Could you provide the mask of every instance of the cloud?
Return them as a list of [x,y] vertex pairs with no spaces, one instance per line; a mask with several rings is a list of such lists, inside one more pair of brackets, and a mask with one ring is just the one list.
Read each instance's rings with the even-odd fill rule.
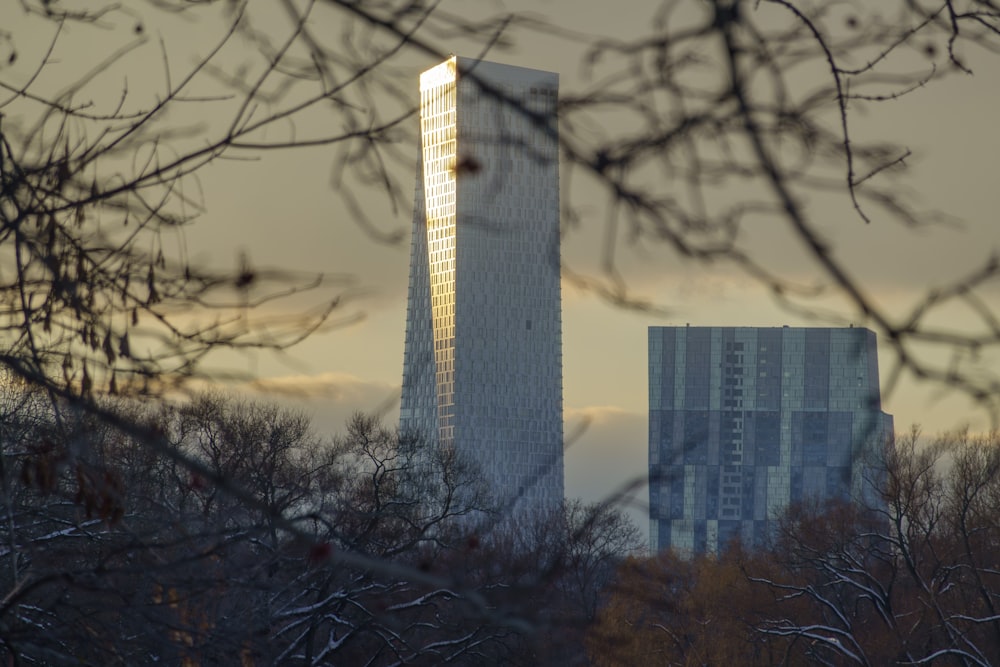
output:
[[388,383],[368,381],[347,373],[325,372],[315,375],[300,374],[258,379],[253,381],[249,387],[255,391],[315,399],[325,399],[337,401],[354,401],[371,395],[373,391],[379,393],[398,392],[398,387]]
[[272,400],[284,406],[304,411],[312,416],[314,428],[319,434],[332,434],[340,432],[351,415],[357,412],[377,415],[389,426],[395,426],[398,416],[399,386],[391,383],[365,380],[350,374],[334,372],[328,372],[315,375],[291,375],[259,379],[247,385],[244,389],[262,400]]

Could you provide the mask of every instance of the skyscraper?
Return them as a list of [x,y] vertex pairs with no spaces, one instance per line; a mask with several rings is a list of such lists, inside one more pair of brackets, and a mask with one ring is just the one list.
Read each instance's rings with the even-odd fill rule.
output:
[[563,499],[561,313],[558,154],[556,115],[558,74],[453,57],[420,75],[420,156],[415,194],[400,426],[442,447],[453,447],[480,470],[497,499],[519,510],[536,511],[555,508]]
[[673,548],[682,552],[716,552],[735,536],[752,545],[766,539],[774,519],[791,503],[811,498],[874,501],[872,482],[885,440],[893,431],[892,417],[881,410],[875,333],[862,328],[789,328],[649,327],[649,474],[651,549]]

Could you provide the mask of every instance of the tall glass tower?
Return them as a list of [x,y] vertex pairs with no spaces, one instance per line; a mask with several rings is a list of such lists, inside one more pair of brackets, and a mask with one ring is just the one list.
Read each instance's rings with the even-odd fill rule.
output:
[[791,503],[813,498],[854,500],[871,505],[878,502],[874,490],[884,445],[893,432],[893,418],[881,411],[876,341],[874,333],[864,328],[791,328],[649,327],[649,474],[651,550],[672,548],[684,553],[717,552],[736,536],[749,546],[768,538],[772,522]]
[[555,509],[563,499],[561,315],[558,147],[556,116],[558,74],[454,57],[420,75],[420,150],[414,208],[400,426],[440,447],[453,447],[480,472],[498,500],[521,512]]

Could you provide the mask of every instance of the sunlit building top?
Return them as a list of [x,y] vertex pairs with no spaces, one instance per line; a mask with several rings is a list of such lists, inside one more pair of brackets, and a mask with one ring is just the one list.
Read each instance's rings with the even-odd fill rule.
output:
[[479,470],[498,501],[511,510],[537,511],[556,508],[563,496],[561,321],[558,151],[556,113],[558,82],[557,74],[454,56],[420,75],[421,143],[415,198],[400,426],[444,447],[453,447]]

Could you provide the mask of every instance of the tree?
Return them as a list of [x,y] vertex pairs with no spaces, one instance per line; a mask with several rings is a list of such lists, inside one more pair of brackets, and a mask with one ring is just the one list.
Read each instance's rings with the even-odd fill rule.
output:
[[[989,665],[1000,659],[994,609],[1000,589],[996,574],[995,544],[998,536],[996,495],[997,435],[974,437],[965,432],[947,435],[928,446],[918,446],[918,431],[913,431],[889,452],[884,493],[885,505],[875,511],[848,505],[794,507],[786,517],[778,542],[766,556],[780,567],[767,575],[748,568],[749,579],[772,590],[780,602],[775,614],[763,620],[758,629],[768,635],[797,638],[807,643],[809,659],[826,664],[919,664],[940,661],[965,665]],[[801,606],[801,614],[782,608],[790,600]]]
[[995,549],[999,536],[996,468],[1000,463],[997,435],[973,436],[966,432],[948,434],[929,444],[922,444],[916,429],[887,450],[885,475],[880,485],[883,503],[873,509],[839,501],[800,503],[786,510],[772,542],[751,552],[734,543],[721,556],[701,555],[686,559],[669,552],[647,559],[628,559],[618,571],[587,640],[589,655],[599,665],[644,664],[652,659],[669,664],[800,664],[849,665],[932,664],[991,665],[999,659],[995,610],[1000,592]]
[[[624,238],[669,258],[671,252],[706,263],[731,265],[764,284],[791,310],[830,320],[831,314],[814,305],[817,296],[847,304],[832,320],[864,321],[892,351],[896,364],[887,386],[892,389],[905,371],[962,390],[996,415],[997,377],[973,360],[999,343],[990,289],[997,276],[998,265],[991,256],[917,299],[900,314],[884,305],[869,290],[849,248],[835,246],[827,230],[843,233],[852,226],[898,225],[902,231],[940,221],[939,213],[920,210],[901,187],[914,158],[907,147],[864,136],[862,116],[952,76],[969,75],[968,58],[998,51],[1000,11],[995,3],[947,0],[885,3],[714,0],[662,3],[651,20],[652,30],[633,39],[596,41],[586,60],[600,76],[592,89],[564,101],[561,127],[570,177],[604,189],[612,212],[607,222],[609,238]],[[617,300],[629,301],[621,244],[605,244],[607,276],[597,287]],[[787,271],[767,254],[775,226],[799,243],[797,268]],[[967,304],[975,319],[963,333],[953,332],[941,314],[945,308]],[[617,116],[627,118],[627,134],[610,132],[597,141],[575,128],[605,127]]]
[[[422,452],[416,442],[399,443],[397,435],[369,417],[356,416],[343,436],[330,442],[316,437],[304,416],[267,405],[242,402],[206,394],[179,409],[135,410],[129,421],[154,423],[173,445],[250,493],[258,505],[236,504],[182,466],[171,464],[85,412],[65,436],[82,449],[74,462],[53,457],[66,450],[48,412],[31,412],[30,405],[46,406],[45,396],[22,400],[4,423],[26,429],[33,426],[52,440],[52,449],[23,464],[17,495],[7,497],[9,541],[3,554],[4,603],[0,609],[0,655],[29,664],[132,664],[168,659],[191,665],[224,662],[239,654],[246,664],[328,664],[333,661],[391,664],[401,661],[427,664],[497,654],[519,627],[513,620],[522,612],[512,600],[494,596],[507,573],[501,567],[489,581],[460,583],[442,572],[440,563],[472,549],[461,518],[485,509],[467,504],[477,496],[457,490],[475,487],[474,476],[453,456],[440,451]],[[433,587],[440,580],[454,585]]]
[[559,555],[561,576],[559,580],[565,591],[567,607],[572,611],[570,618],[582,619],[584,627],[595,620],[602,597],[602,591],[611,579],[614,571],[623,559],[644,550],[646,541],[636,527],[619,508],[607,504],[585,505],[577,501],[568,501],[564,509],[564,528],[559,532],[561,549],[558,545],[555,553]]
[[[224,157],[251,157],[269,149],[331,145],[341,193],[356,218],[378,237],[357,197],[361,187],[379,187],[388,209],[408,201],[413,149],[408,61],[414,54],[445,56],[435,45],[444,36],[485,44],[484,56],[520,36],[558,33],[553,27],[518,14],[469,19],[417,1],[236,3],[161,0],[139,9],[95,1],[66,9],[59,2],[21,0],[16,18],[48,29],[41,53],[21,24],[5,24],[0,35],[5,61],[0,70],[0,325],[7,336],[0,363],[42,393],[56,416],[6,449],[5,470],[26,469],[24,489],[4,488],[13,516],[18,493],[36,494],[54,540],[72,507],[110,521],[121,511],[119,480],[99,457],[100,441],[79,434],[93,417],[162,458],[135,456],[152,472],[169,470],[172,500],[217,509],[216,490],[227,494],[234,521],[265,516],[274,536],[282,530],[321,550],[329,544],[281,493],[257,496],[252,474],[235,480],[241,462],[200,457],[152,419],[125,417],[93,399],[98,392],[159,395],[205,373],[204,358],[214,349],[283,348],[327,321],[338,301],[330,299],[305,320],[282,318],[280,329],[255,327],[250,308],[316,283],[314,277],[262,270],[242,258],[232,272],[200,268],[169,240],[203,209],[196,182],[201,169]],[[600,192],[609,206],[608,239],[624,234],[647,247],[738,267],[796,308],[815,292],[769,265],[752,242],[765,220],[778,222],[799,240],[824,289],[840,296],[893,347],[899,369],[955,386],[995,409],[1000,386],[993,374],[980,373],[974,358],[1000,341],[993,301],[983,296],[999,270],[990,259],[895,316],[868,294],[849,260],[823,239],[819,212],[831,200],[846,203],[851,217],[872,224],[928,222],[893,186],[912,160],[906,149],[856,135],[857,110],[878,106],[968,68],[963,51],[996,51],[1000,11],[990,0],[900,0],[888,6],[740,0],[664,3],[649,23],[652,29],[630,41],[593,41],[586,62],[596,73],[594,87],[564,96],[560,109],[560,137],[569,188]],[[329,554],[337,564],[394,575],[435,592],[448,581],[390,561],[382,549],[427,537],[417,529],[424,519],[404,514],[384,460],[365,514],[352,518],[379,539]],[[603,276],[570,276],[618,303],[638,306],[623,276],[618,245],[607,243]],[[217,26],[217,40],[191,63],[164,26],[188,17]],[[74,61],[73,29],[108,49],[79,68],[64,87],[47,77],[55,60]],[[965,532],[968,553],[989,533],[985,511],[972,501],[951,523]],[[150,91],[128,86],[119,66],[153,55],[162,73]],[[982,327],[962,333],[941,326],[935,315],[954,302],[968,303]],[[990,609],[989,567],[965,564],[976,586],[955,587]],[[937,602],[931,605],[946,645],[965,635]],[[305,120],[326,110],[334,120],[310,135]],[[910,577],[934,591],[935,575],[913,566]],[[570,203],[566,211],[568,233],[584,215]],[[988,612],[974,612],[971,627],[992,628]],[[14,543],[9,560],[16,583],[22,575]],[[896,540],[911,528],[909,514],[900,514]],[[955,352],[955,362],[941,362],[928,348]],[[483,85],[483,94],[505,100],[503,91]],[[937,508],[920,509],[936,527]],[[67,575],[52,561],[51,581]],[[162,41],[146,37],[163,25]]]
[[532,665],[542,664],[575,665],[589,664],[585,650],[584,639],[597,614],[620,563],[644,550],[646,541],[626,513],[612,504],[584,504],[579,501],[566,501],[562,507],[545,517],[524,516],[504,517],[488,530],[477,533],[474,549],[459,553],[457,562],[446,559],[445,566],[462,572],[464,578],[482,587],[497,590],[498,599],[506,602],[505,606],[515,609],[532,630],[511,638],[503,664]]
[[749,561],[766,568],[768,563],[734,545],[719,558],[706,553],[686,560],[669,551],[644,558],[632,558],[624,562],[609,587],[606,601],[585,640],[592,664],[604,667],[645,664],[684,665],[727,664],[762,665],[786,664],[802,655],[793,644],[781,638],[772,638],[756,632],[756,623],[774,608],[774,598],[755,590],[743,571]]
[[[287,292],[319,285],[323,278],[259,270],[244,259],[233,271],[206,270],[190,261],[179,235],[205,205],[197,199],[196,171],[234,149],[261,125],[233,118],[229,126],[201,133],[176,118],[190,104],[209,106],[220,101],[197,93],[206,74],[232,37],[234,25],[204,59],[178,73],[172,53],[162,51],[163,76],[152,94],[130,92],[124,80],[112,99],[103,94],[106,72],[129,57],[139,57],[147,43],[141,19],[100,4],[64,13],[50,3],[22,3],[22,21],[30,25],[34,13],[51,23],[48,50],[34,62],[20,66],[17,33],[6,34],[12,50],[0,75],[2,122],[0,129],[0,232],[5,277],[0,287],[4,330],[10,333],[0,361],[15,374],[60,396],[88,398],[94,392],[160,393],[202,373],[198,364],[213,348],[285,348],[324,323],[334,306],[330,302],[320,312],[263,329],[253,326],[252,309]],[[44,80],[49,58],[58,56],[70,25],[96,29],[108,20],[116,27],[133,20],[136,34],[66,89],[55,91]],[[224,101],[247,106],[251,98]],[[122,40],[121,32],[112,30],[112,41]],[[264,127],[278,118],[259,119]]]
[[[96,1],[68,11],[55,3],[24,0],[18,24],[4,33],[2,154],[4,237],[8,242],[5,329],[16,333],[4,362],[22,375],[71,393],[136,385],[154,390],[200,373],[199,362],[212,347],[288,346],[330,316],[330,304],[315,316],[266,333],[251,326],[243,306],[269,301],[264,282],[288,277],[304,288],[313,278],[267,272],[243,260],[232,272],[205,271],[171,249],[167,237],[192,221],[204,205],[195,198],[198,170],[222,157],[248,156],[273,148],[331,145],[340,192],[355,218],[379,236],[358,200],[363,187],[380,187],[390,208],[408,208],[413,132],[409,75],[395,65],[412,54],[445,57],[434,45],[442,36],[502,49],[538,33],[575,41],[533,17],[500,14],[476,21],[410,0],[381,3],[328,2],[256,4],[159,2],[139,12]],[[704,261],[732,263],[769,286],[791,306],[809,308],[809,289],[768,264],[749,243],[765,218],[785,223],[816,267],[821,290],[839,294],[895,351],[899,369],[954,385],[989,407],[998,389],[996,378],[966,366],[941,366],[930,347],[977,354],[996,345],[992,311],[980,296],[997,274],[991,260],[913,305],[908,317],[894,317],[868,294],[845,256],[823,240],[819,211],[805,204],[811,196],[825,203],[845,196],[851,213],[862,222],[915,224],[936,219],[912,207],[895,185],[911,161],[909,150],[853,135],[858,113],[968,70],[965,53],[997,49],[999,10],[991,3],[948,0],[920,3],[901,0],[877,8],[772,0],[755,4],[741,0],[666,3],[654,13],[649,32],[631,41],[595,40],[585,60],[597,78],[593,88],[565,96],[559,109],[566,182],[605,195],[613,211],[608,232]],[[40,75],[52,64],[19,39],[19,29],[50,26],[49,55],[74,46],[69,28],[109,36],[106,59],[79,73],[78,82],[60,90]],[[168,40],[175,23],[188,17],[214,27],[219,39],[192,64],[178,65],[187,50]],[[158,60],[163,72],[152,91],[115,86],[124,58]],[[622,303],[634,303],[617,265],[618,246],[605,248],[606,277],[579,281]],[[939,329],[936,313],[955,300],[970,304],[984,327],[965,335]],[[219,318],[177,318],[177,308],[223,307]],[[309,124],[315,113],[331,106],[336,123]],[[586,127],[630,128],[595,137]],[[160,47],[146,36],[151,30],[164,36]],[[505,98],[484,83],[482,94]],[[569,199],[568,220],[579,217]]]
[[[401,204],[406,216],[415,148],[402,120],[413,113],[413,103],[393,66],[417,55],[443,60],[454,42],[490,58],[532,40],[556,40],[582,52],[581,65],[593,83],[564,93],[558,110],[567,235],[598,225],[587,210],[607,210],[599,276],[564,268],[567,277],[615,302],[641,308],[656,307],[629,288],[625,240],[638,245],[653,258],[682,257],[737,270],[767,286],[789,309],[840,321],[864,321],[889,347],[898,363],[889,383],[892,388],[904,372],[953,386],[993,410],[1000,383],[974,360],[1000,343],[989,292],[999,270],[991,257],[929,290],[899,314],[870,293],[847,248],[834,247],[825,230],[897,225],[902,231],[948,218],[922,209],[900,188],[916,158],[910,148],[865,135],[862,116],[951,77],[969,75],[972,60],[1000,49],[1000,10],[993,1],[959,0],[823,3],[800,0],[688,0],[660,3],[628,39],[606,39],[570,34],[535,16],[471,11],[467,16],[412,0],[372,3],[332,1],[283,5],[292,28],[277,35],[250,27],[265,17],[248,6],[238,27],[258,48],[257,72],[276,61],[282,65],[264,78],[279,94],[267,101],[308,109],[308,102],[329,94],[355,135],[346,136],[336,157],[339,192],[366,229],[374,227],[359,200],[359,186],[377,184],[393,207]],[[776,226],[799,243],[795,271],[776,265],[766,246]],[[941,315],[948,307],[966,305],[976,320],[967,333],[955,332]],[[510,106],[512,113],[528,113],[492,85],[480,81],[482,93]],[[263,91],[230,78],[235,89],[263,98]],[[817,298],[842,305],[832,317],[817,305]],[[498,178],[469,169],[463,178]],[[323,30],[327,23],[343,27],[340,32]]]

